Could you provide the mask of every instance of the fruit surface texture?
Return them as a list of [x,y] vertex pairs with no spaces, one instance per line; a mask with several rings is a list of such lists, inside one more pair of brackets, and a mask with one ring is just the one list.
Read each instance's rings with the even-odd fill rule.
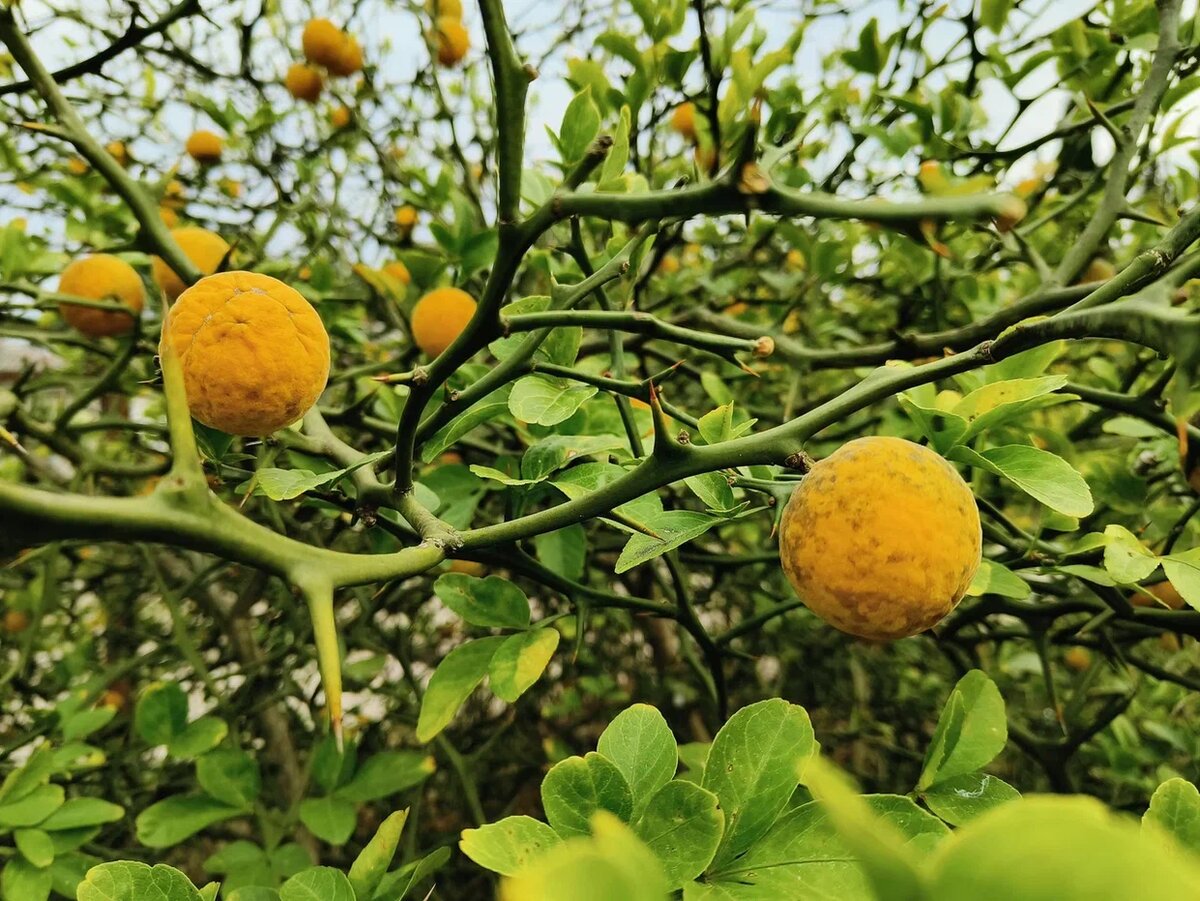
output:
[[265,436],[298,420],[315,404],[326,384],[330,365],[329,338],[317,312],[301,294],[277,279],[256,273],[236,271],[205,277],[182,293],[170,310],[162,341],[171,343],[180,360],[191,415],[204,424],[234,435]]
[[439,355],[458,337],[476,310],[476,301],[460,289],[448,287],[436,289],[423,296],[414,308],[411,321],[413,340],[423,352],[431,358]]
[[[170,230],[172,237],[187,256],[203,275],[214,274],[230,249],[228,243],[215,233],[199,227],[181,227]],[[174,300],[185,290],[186,286],[180,277],[160,258],[156,256],[152,261],[152,273],[154,280],[162,289],[169,299]]]
[[105,254],[97,254],[78,259],[67,266],[60,276],[59,292],[88,299],[116,301],[129,308],[131,313],[67,303],[59,303],[59,311],[68,324],[88,337],[103,337],[127,334],[133,330],[136,315],[144,308],[145,288],[139,275],[129,264],[117,257]]
[[851,441],[814,466],[786,505],[780,531],[781,562],[788,578],[802,600],[824,621],[850,634],[869,639],[893,639],[914,635],[930,628],[950,612],[963,597],[981,561],[981,528],[977,508],[969,488],[952,466],[934,451],[900,438],[867,437]]

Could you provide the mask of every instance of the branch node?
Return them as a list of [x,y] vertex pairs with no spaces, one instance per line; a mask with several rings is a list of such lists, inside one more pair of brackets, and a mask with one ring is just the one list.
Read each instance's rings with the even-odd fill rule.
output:
[[803,450],[799,450],[787,456],[784,461],[784,465],[788,468],[802,473],[807,474],[815,464],[815,460]]

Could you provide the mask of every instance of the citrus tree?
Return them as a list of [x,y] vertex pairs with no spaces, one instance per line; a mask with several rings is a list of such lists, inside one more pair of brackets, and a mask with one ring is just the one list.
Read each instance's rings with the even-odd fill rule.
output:
[[1108,0],[1069,11],[1028,2],[839,4],[632,0],[626,5],[366,1],[358,4],[48,3],[0,4],[4,64],[0,252],[0,537],[4,644],[0,664],[0,898],[182,899],[614,898],[1173,898],[1200,891],[1196,636],[1200,638],[1200,439],[1196,113],[1198,16],[1179,0]]

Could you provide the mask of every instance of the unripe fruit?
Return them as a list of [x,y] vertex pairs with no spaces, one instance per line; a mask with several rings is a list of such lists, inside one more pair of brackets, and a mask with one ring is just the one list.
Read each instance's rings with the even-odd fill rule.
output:
[[141,313],[145,300],[145,287],[137,272],[127,263],[117,257],[105,254],[97,254],[76,260],[66,267],[60,277],[58,292],[93,300],[115,300],[130,309],[129,313],[66,303],[59,303],[59,311],[67,323],[82,333],[91,337],[123,335],[133,331],[136,316]]
[[[230,250],[230,246],[219,235],[199,227],[183,227],[171,230],[171,235],[187,257],[200,271],[202,275],[212,275]],[[152,273],[155,283],[160,287],[170,300],[174,300],[185,290],[186,286],[180,277],[160,257],[156,256],[152,259]]]
[[312,67],[300,63],[296,63],[289,67],[285,80],[285,87],[294,98],[312,103],[319,98],[323,88],[323,80],[320,72]]
[[318,314],[303,296],[283,282],[259,273],[236,271],[207,276],[182,293],[170,310],[163,332],[160,354],[172,348],[179,359],[190,411],[199,422],[233,435],[265,436],[298,420],[315,404],[327,382],[330,360],[329,338]]
[[412,337],[415,343],[430,358],[440,355],[462,332],[476,310],[476,301],[465,292],[456,288],[449,287],[436,289],[423,296],[414,307],[411,320]]
[[981,525],[972,493],[957,471],[937,453],[911,442],[894,437],[866,437],[849,442],[825,460],[815,464],[790,499],[783,513],[780,536],[780,555],[784,572],[802,600],[823,620],[841,630],[867,639],[894,639],[918,634],[942,620],[962,599],[981,561]]
[[449,67],[455,66],[464,58],[470,47],[470,35],[459,19],[447,16],[443,16],[436,21],[436,35],[437,59],[441,65]]
[[206,130],[197,130],[191,134],[187,140],[185,148],[187,152],[193,159],[202,164],[212,164],[218,162],[221,158],[223,145],[222,138],[214,132]]

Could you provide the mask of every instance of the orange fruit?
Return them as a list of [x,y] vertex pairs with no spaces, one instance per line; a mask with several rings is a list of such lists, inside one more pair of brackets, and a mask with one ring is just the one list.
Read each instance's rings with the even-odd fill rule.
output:
[[1081,647],[1071,647],[1064,655],[1064,662],[1067,667],[1076,672],[1082,672],[1086,670],[1091,666],[1092,656],[1088,649]]
[[106,145],[105,149],[122,167],[127,166],[130,161],[130,157],[125,144],[120,141],[111,141]]
[[460,0],[427,0],[426,9],[434,19],[445,17],[460,19],[463,17],[463,8]]
[[25,631],[29,626],[31,621],[29,615],[24,610],[10,609],[5,611],[2,622],[3,630],[10,635],[14,635]]
[[[230,246],[218,235],[201,227],[190,226],[172,229],[170,233],[189,260],[193,262],[203,275],[210,275],[215,272],[230,250]],[[152,273],[155,283],[160,287],[170,300],[174,300],[185,290],[186,286],[180,277],[160,257],[156,256],[152,258]]]
[[58,292],[93,300],[115,300],[129,309],[129,313],[60,302],[59,311],[68,324],[89,337],[102,337],[128,334],[134,329],[135,317],[141,313],[145,302],[145,287],[137,272],[125,261],[109,254],[97,254],[78,259],[67,266],[60,276]]
[[1165,607],[1172,610],[1181,610],[1187,606],[1186,602],[1175,587],[1168,581],[1162,581],[1144,587],[1159,603],[1139,592],[1134,592],[1130,594],[1128,599],[1133,606],[1140,607]]
[[72,157],[67,163],[67,167],[70,174],[77,176],[81,176],[89,172],[90,167],[86,161],[79,157]]
[[207,276],[183,292],[172,306],[164,326],[160,353],[171,347],[179,357],[191,415],[204,424],[231,434],[247,436],[265,436],[298,420],[315,404],[327,382],[330,362],[329,339],[318,313],[300,293],[277,279],[258,273],[236,271]]
[[303,55],[308,61],[328,68],[336,61],[341,50],[346,36],[342,29],[326,18],[315,18],[307,22],[302,32],[301,42]]
[[1107,281],[1117,275],[1117,270],[1113,263],[1105,259],[1097,257],[1092,259],[1076,281],[1076,286],[1089,283]]
[[197,130],[188,137],[185,147],[186,151],[193,159],[202,164],[212,164],[217,162],[221,159],[223,144],[222,138],[214,132],[207,130]]
[[408,205],[397,208],[394,215],[394,220],[400,231],[406,235],[411,232],[415,225],[418,217],[418,211],[413,207]]
[[981,525],[972,492],[955,469],[934,451],[895,437],[865,437],[851,441],[814,466],[793,493],[783,512],[780,535],[780,556],[784,572],[801,599],[821,619],[843,631],[866,639],[894,639],[918,634],[936,624],[956,606],[965,593],[981,561]]
[[288,68],[285,80],[285,85],[290,94],[297,99],[313,103],[320,97],[323,87],[323,80],[320,71],[301,63],[296,63]]
[[478,577],[482,577],[486,572],[486,566],[481,563],[473,561],[458,559],[450,561],[449,568],[449,572],[463,574]]
[[348,76],[361,70],[363,66],[363,56],[360,44],[353,36],[345,34],[334,58],[326,65],[331,74],[338,76]]
[[436,20],[436,32],[435,36],[438,62],[444,66],[451,67],[457,65],[466,55],[470,47],[470,35],[459,19],[448,16],[444,16]]
[[169,228],[175,227],[179,221],[178,213],[173,209],[167,206],[160,206],[159,209],[160,216],[165,225]]
[[330,112],[330,122],[335,129],[342,129],[349,125],[353,117],[351,110],[345,106],[339,106]]
[[384,266],[382,271],[403,284],[407,285],[411,283],[411,275],[405,264],[401,261],[394,261]]
[[476,310],[476,301],[463,291],[452,287],[434,289],[422,297],[413,309],[411,324],[413,340],[422,351],[430,358],[440,355],[461,333]]
[[689,141],[694,141],[696,136],[695,113],[695,107],[692,102],[688,101],[677,106],[672,113],[670,121],[671,128]]

